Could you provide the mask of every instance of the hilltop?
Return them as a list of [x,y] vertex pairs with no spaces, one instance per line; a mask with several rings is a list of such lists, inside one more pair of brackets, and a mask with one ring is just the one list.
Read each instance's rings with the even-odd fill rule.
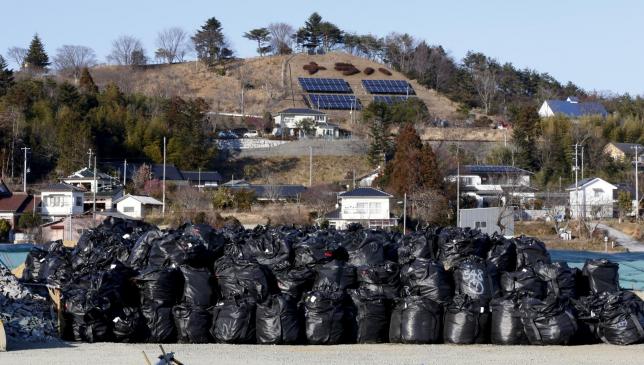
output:
[[[204,98],[211,106],[213,111],[241,113],[241,90],[242,80],[245,85],[244,98],[245,114],[260,115],[267,111],[272,113],[288,107],[305,107],[302,90],[297,80],[300,77],[344,78],[351,86],[354,92],[365,107],[372,99],[362,88],[359,80],[368,79],[408,80],[419,98],[425,102],[432,116],[444,119],[452,118],[456,111],[457,104],[433,90],[420,85],[417,81],[406,78],[403,74],[372,60],[340,52],[334,52],[323,55],[300,54],[285,56],[267,56],[236,60],[226,65],[225,69],[208,70],[202,63],[188,62],[176,64],[152,65],[136,68],[120,66],[97,66],[90,71],[97,84],[102,87],[111,82],[115,82],[124,92],[136,92],[151,96],[178,96],[186,98],[197,97]],[[387,76],[377,71],[371,75],[361,73],[350,76],[344,76],[333,68],[336,62],[350,63],[360,70],[370,67],[376,70],[381,67],[389,69],[393,75]],[[312,61],[326,68],[310,76],[302,67]],[[348,118],[348,111],[331,111],[330,114],[340,120]],[[293,94],[290,89],[292,84]]]

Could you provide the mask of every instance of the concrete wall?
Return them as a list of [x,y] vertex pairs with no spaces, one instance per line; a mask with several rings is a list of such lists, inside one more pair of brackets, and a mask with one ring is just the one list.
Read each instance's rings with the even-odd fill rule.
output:
[[[491,208],[459,209],[459,227],[466,228],[466,227],[478,229],[487,234],[499,233],[508,236],[514,235],[514,216],[512,207],[495,207]],[[502,218],[501,220],[505,228],[502,232],[501,228],[497,224],[500,215]]]
[[278,146],[286,143],[289,141],[273,140],[266,139],[246,138],[240,139],[221,139],[216,141],[218,148],[224,150],[234,150],[257,149],[270,148]]

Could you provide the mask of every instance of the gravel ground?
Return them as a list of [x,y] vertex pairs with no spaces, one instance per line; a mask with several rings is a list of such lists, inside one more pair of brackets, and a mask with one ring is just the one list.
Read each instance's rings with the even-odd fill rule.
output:
[[[242,363],[246,365],[287,364],[366,364],[370,365],[383,364],[437,364],[444,365],[487,364],[491,363],[528,365],[533,364],[543,365],[600,364],[641,364],[644,357],[644,345],[624,346],[600,345],[565,347],[512,346],[476,345],[467,346],[447,345],[396,345],[392,344],[372,345],[310,346],[277,346],[209,344],[201,345],[169,344],[164,345],[165,351],[173,351],[178,359],[187,365],[208,364],[227,364]],[[151,359],[160,353],[158,346],[151,344],[124,344],[102,343],[93,344],[75,343],[62,343],[34,344],[23,343],[14,345],[12,352],[0,353],[0,364],[42,365],[73,364],[92,364],[145,365],[142,351],[146,352]]]

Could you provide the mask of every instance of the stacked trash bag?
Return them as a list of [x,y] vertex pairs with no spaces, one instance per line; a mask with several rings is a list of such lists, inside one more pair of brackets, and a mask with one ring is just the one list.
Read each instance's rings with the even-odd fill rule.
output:
[[46,250],[34,249],[27,258],[23,280],[60,286],[64,305],[64,338],[71,340],[93,342],[105,341],[171,343],[296,344],[395,343],[418,344],[441,343],[470,344],[474,343],[552,345],[603,343],[626,345],[644,341],[644,302],[631,292],[619,288],[618,265],[607,260],[588,260],[581,270],[569,267],[565,262],[552,262],[544,243],[529,237],[506,238],[497,235],[489,236],[473,230],[450,227],[425,229],[405,235],[353,225],[344,231],[294,226],[264,227],[248,230],[235,223],[216,230],[209,226],[186,224],[176,229],[161,230],[145,223],[110,218],[97,228],[85,232],[73,250],[55,241]]

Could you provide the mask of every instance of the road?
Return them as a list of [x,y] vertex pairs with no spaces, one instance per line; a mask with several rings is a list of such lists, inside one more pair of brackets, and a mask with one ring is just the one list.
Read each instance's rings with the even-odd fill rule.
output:
[[644,252],[644,243],[640,242],[636,240],[631,236],[627,234],[609,226],[604,224],[598,224],[598,228],[607,231],[609,236],[622,246],[632,252]]
[[[547,365],[600,364],[641,365],[644,357],[644,345],[622,346],[605,345],[577,346],[570,347],[560,346],[540,347],[536,346],[454,345],[401,345],[389,344],[367,345],[311,346],[275,346],[206,344],[202,345],[166,344],[164,350],[174,352],[178,360],[187,365],[211,364],[234,364],[241,363],[245,365],[300,364],[314,365],[319,364],[366,364],[370,365],[385,364],[438,364],[442,365],[495,364]],[[145,365],[142,350],[150,357],[159,355],[160,351],[157,345],[152,344],[74,343],[61,343],[57,347],[35,346],[0,354],[0,364],[43,365],[75,364],[110,365]]]

